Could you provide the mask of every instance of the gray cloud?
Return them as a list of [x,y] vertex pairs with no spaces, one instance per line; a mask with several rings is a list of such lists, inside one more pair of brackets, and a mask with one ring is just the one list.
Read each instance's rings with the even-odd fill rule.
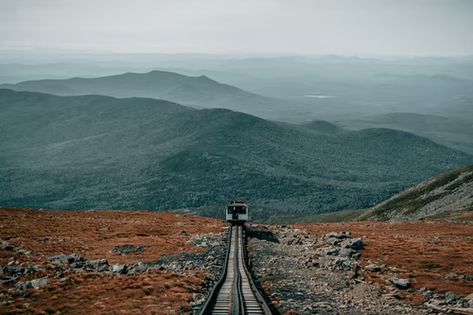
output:
[[473,54],[473,42],[471,34],[473,27],[473,0],[285,0],[182,0],[178,1],[148,0],[127,1],[123,0],[0,0],[0,50],[65,50],[95,52],[182,52],[280,54],[435,55]]

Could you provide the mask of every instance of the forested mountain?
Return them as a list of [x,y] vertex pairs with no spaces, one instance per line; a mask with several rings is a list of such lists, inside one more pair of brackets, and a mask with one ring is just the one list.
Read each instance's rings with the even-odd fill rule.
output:
[[117,98],[102,96],[60,96],[31,92],[19,92],[3,89],[0,94],[0,204],[11,206],[69,209],[109,208],[124,209],[149,209],[154,210],[188,208],[203,214],[220,215],[221,207],[231,198],[237,195],[247,199],[252,207],[253,219],[270,220],[272,216],[292,216],[349,208],[365,208],[375,204],[415,183],[446,170],[472,163],[472,156],[448,148],[421,137],[404,132],[385,129],[369,129],[350,132],[323,122],[301,125],[276,123],[249,115],[224,109],[195,109],[164,101],[142,98]]
[[337,122],[337,125],[347,128],[357,130],[369,128],[391,128],[409,132],[426,137],[444,145],[473,154],[473,123],[468,116],[462,118],[446,117],[437,115],[433,115],[409,113],[389,113],[391,114],[375,115],[353,120],[349,120]]
[[284,113],[290,116],[290,109],[285,101],[277,99],[266,97],[245,91],[230,85],[220,83],[205,76],[187,76],[172,72],[162,71],[152,71],[147,73],[129,73],[93,78],[53,79],[26,81],[15,84],[2,84],[0,88],[11,89],[21,91],[33,91],[65,96],[96,94],[117,97],[141,97],[163,99],[186,105],[207,108],[225,108],[254,114],[269,118],[278,118]]

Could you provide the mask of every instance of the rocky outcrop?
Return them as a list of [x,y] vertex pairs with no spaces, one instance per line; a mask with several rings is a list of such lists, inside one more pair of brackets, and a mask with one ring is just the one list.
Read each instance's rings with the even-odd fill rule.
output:
[[363,248],[364,244],[362,240],[358,238],[354,240],[349,232],[342,232],[340,233],[329,233],[324,235],[319,239],[313,242],[314,254],[306,259],[306,265],[311,265],[331,270],[338,270],[353,271],[355,275],[360,268],[358,261],[361,255],[359,251]]
[[32,255],[32,251],[24,248],[22,247],[16,246],[5,240],[0,239],[0,249],[13,252],[15,253],[19,253],[27,256]]
[[[365,282],[362,278],[362,271],[359,260],[365,243],[363,239],[355,238],[348,232],[333,232],[317,237],[302,230],[294,229],[290,226],[268,227],[254,224],[247,233],[249,239],[248,244],[250,260],[259,285],[263,288],[275,307],[282,313],[294,314],[385,314],[388,308],[392,314],[423,314],[423,310],[419,310],[403,303],[393,296],[386,294],[377,286]],[[371,266],[376,269],[383,266]]]
[[360,220],[399,220],[406,221],[430,219],[446,219],[456,221],[473,222],[473,166],[468,166],[463,168],[457,169],[438,175],[411,188],[394,196],[370,209],[357,218]]

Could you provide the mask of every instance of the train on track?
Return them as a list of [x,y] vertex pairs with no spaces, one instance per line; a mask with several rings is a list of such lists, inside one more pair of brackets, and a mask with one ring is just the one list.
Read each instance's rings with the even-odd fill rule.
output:
[[225,209],[225,214],[226,220],[229,224],[227,244],[227,252],[221,276],[210,293],[209,297],[200,310],[200,315],[269,315],[273,314],[269,306],[261,293],[256,286],[248,269],[248,258],[246,250],[246,230],[245,223],[249,220],[248,206],[243,200],[232,200]]
[[223,270],[220,278],[210,293],[209,297],[200,311],[199,315],[270,315],[273,313],[256,286],[248,269],[247,264],[247,255],[245,245],[245,227],[240,224],[232,224],[229,228],[227,251]]
[[225,210],[226,221],[234,225],[242,225],[249,220],[248,206],[244,201],[240,200],[232,200]]

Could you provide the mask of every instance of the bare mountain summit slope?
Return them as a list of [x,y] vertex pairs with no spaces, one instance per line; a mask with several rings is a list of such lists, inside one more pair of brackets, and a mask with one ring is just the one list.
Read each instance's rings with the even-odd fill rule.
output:
[[473,221],[473,165],[446,172],[434,177],[415,186],[375,206],[358,218],[365,220],[412,220],[435,219],[450,219],[468,221]]

